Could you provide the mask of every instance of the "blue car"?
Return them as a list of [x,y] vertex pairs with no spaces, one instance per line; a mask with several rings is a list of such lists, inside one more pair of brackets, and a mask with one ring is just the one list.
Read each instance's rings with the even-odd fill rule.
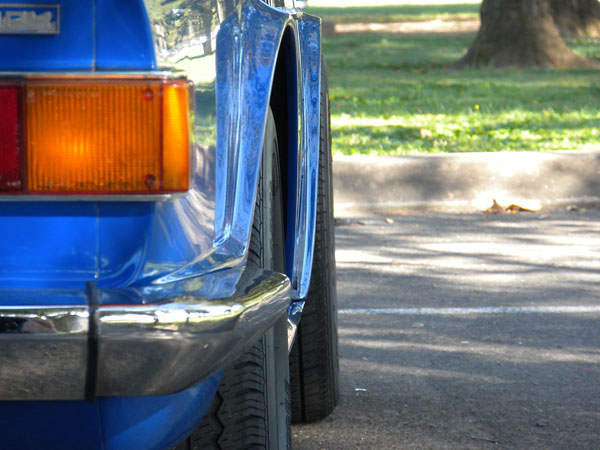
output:
[[191,449],[290,448],[290,423],[318,421],[331,413],[338,399],[337,330],[329,110],[326,67],[321,54],[321,20],[305,13],[291,0],[49,0],[11,2],[0,0],[0,449]]

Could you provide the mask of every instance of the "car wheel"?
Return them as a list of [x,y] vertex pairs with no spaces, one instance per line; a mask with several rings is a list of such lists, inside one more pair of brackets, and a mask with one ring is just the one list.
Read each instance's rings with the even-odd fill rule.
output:
[[[217,392],[201,424],[179,449],[234,449],[251,448],[276,450],[291,448],[290,421],[289,369],[287,339],[287,318],[285,314],[253,347],[231,366],[226,369]],[[248,264],[283,273],[285,268],[281,185],[276,128],[272,113],[269,109],[266,125],[261,166],[248,259]]]
[[292,404],[292,423],[303,423],[321,420],[332,412],[339,400],[339,373],[335,265],[335,246],[333,212],[332,169],[330,120],[327,72],[324,60],[322,60],[319,167],[317,210],[315,243],[310,285],[301,320],[290,356],[290,373]]

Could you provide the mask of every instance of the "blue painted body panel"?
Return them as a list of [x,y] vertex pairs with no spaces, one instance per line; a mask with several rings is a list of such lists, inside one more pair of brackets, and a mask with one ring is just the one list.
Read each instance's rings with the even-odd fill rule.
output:
[[150,397],[101,398],[91,403],[80,401],[16,402],[0,402],[0,425],[2,433],[2,448],[8,450],[25,450],[52,449],[71,450],[164,449],[180,441],[190,434],[201,419],[210,404],[222,376],[220,372],[200,384],[182,392],[166,396]]
[[0,267],[0,285],[5,288],[31,287],[82,288],[85,282],[95,278],[97,262],[97,209],[95,204],[74,203],[55,203],[51,205],[42,202],[28,203],[18,203],[0,202],[0,236],[10,236],[10,239],[0,239],[0,253],[2,260]]
[[[60,33],[55,35],[18,35],[0,34],[0,71],[36,71],[69,70],[88,70],[93,68],[94,62],[94,0],[36,0],[33,4],[46,5],[61,4]],[[0,6],[4,4],[17,4],[22,3],[17,1],[0,1]]]
[[104,398],[98,400],[103,428],[105,450],[134,449],[162,449],[167,448],[181,441],[192,432],[206,412],[220,382],[222,371],[201,383],[187,390],[167,396],[150,397]]
[[156,68],[156,64],[153,45],[152,34],[145,7],[143,3],[138,1],[108,0],[97,0],[96,13],[96,57],[95,66],[97,70],[152,70]]
[[100,422],[100,414],[98,402],[90,403],[74,401],[59,401],[37,402],[22,401],[20,402],[0,402],[0,424],[2,435],[2,448],[8,450],[38,450],[42,448],[48,449],[81,450],[105,450]]
[[[150,26],[143,1],[96,0],[36,0],[35,5],[53,5],[60,4],[60,34],[22,35],[0,34],[0,71],[7,71],[100,70],[152,70],[156,68],[156,63]],[[19,2],[7,2],[1,1],[0,6],[4,4],[11,5]]]
[[[224,268],[243,266],[247,255],[265,121],[275,66],[285,32],[292,36],[292,48],[286,48],[287,62],[299,76],[289,85],[291,126],[301,131],[288,141],[289,176],[286,259],[287,275],[292,279],[293,299],[305,298],[310,280],[316,212],[316,185],[318,164],[320,76],[320,21],[298,11],[272,8],[257,0],[209,0],[194,3],[178,0],[159,6],[149,6],[141,0],[36,0],[37,4],[61,4],[61,34],[54,36],[22,36],[0,35],[0,72],[96,70],[118,71],[183,70],[194,83],[195,100],[192,189],[184,196],[163,202],[0,202],[0,236],[11,236],[0,240],[0,288],[67,288],[83,290],[85,281],[94,281],[102,288],[141,287],[192,278]],[[165,448],[177,442],[193,429],[209,405],[220,378],[220,373],[192,388],[170,396],[131,398],[102,398],[93,403],[75,402],[0,402],[0,431],[8,448],[39,448],[40,442],[47,448],[130,448]],[[41,424],[37,417],[52,417]]]

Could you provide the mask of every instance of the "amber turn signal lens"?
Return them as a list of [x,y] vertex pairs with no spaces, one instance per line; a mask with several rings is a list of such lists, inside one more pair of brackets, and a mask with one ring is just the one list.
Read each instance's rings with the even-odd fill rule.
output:
[[77,195],[152,194],[183,192],[189,188],[190,168],[189,116],[190,112],[189,84],[185,81],[156,79],[124,80],[118,78],[108,79],[30,79],[25,82],[24,95],[24,190],[26,194],[73,194]]

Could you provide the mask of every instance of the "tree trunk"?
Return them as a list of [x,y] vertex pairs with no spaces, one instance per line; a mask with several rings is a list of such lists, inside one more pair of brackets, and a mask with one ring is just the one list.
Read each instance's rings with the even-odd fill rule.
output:
[[600,37],[600,2],[597,0],[551,0],[551,11],[556,25],[562,35],[567,37],[578,36],[583,36]]
[[568,48],[561,37],[552,15],[550,0],[484,0],[481,7],[481,25],[477,37],[465,56],[456,64],[457,68],[463,68],[467,66],[479,67],[483,66],[525,68],[557,68],[594,67],[596,63],[574,53]]

